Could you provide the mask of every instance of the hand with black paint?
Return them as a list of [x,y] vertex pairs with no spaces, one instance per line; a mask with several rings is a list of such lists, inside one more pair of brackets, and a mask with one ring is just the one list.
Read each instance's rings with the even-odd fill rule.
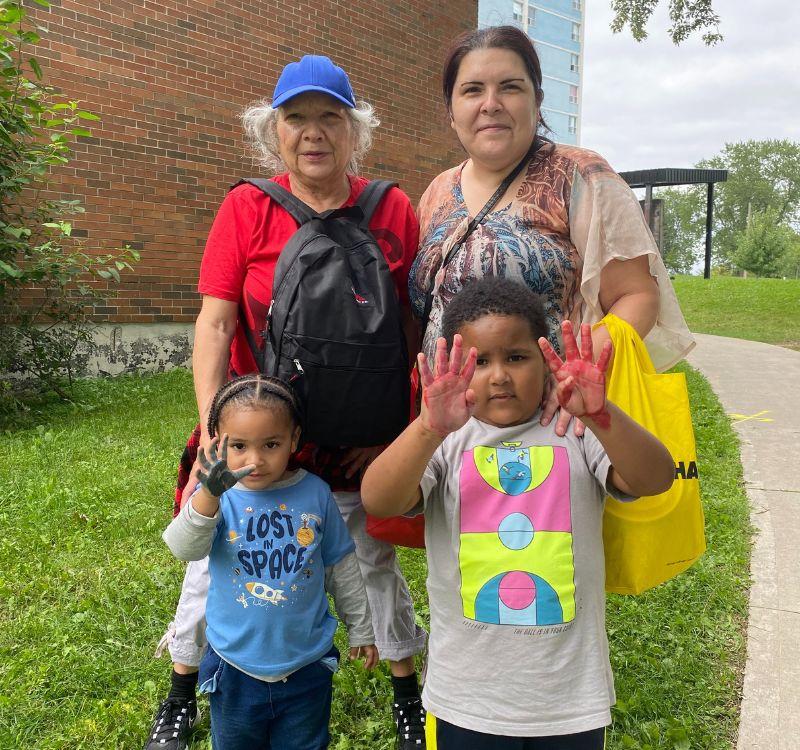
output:
[[[250,464],[234,472],[228,467],[227,460],[228,434],[223,434],[221,444],[217,436],[210,443],[208,457],[202,446],[199,448],[198,459],[202,467],[198,475],[199,481],[211,497],[218,498],[226,491],[234,486],[242,479],[254,471],[256,465]],[[219,455],[217,451],[218,444],[220,449]]]

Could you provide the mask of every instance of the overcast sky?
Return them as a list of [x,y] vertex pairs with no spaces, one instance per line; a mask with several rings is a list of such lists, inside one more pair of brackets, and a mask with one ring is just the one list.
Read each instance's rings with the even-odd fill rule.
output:
[[662,0],[648,27],[649,37],[641,43],[634,42],[628,29],[617,35],[610,33],[610,0],[586,0],[581,145],[603,154],[617,171],[647,168],[693,166],[699,159],[716,155],[726,143],[749,139],[787,138],[800,141],[800,4],[795,0],[717,0],[714,5],[720,18],[724,41],[707,48],[698,37],[675,47],[668,37],[667,0]]

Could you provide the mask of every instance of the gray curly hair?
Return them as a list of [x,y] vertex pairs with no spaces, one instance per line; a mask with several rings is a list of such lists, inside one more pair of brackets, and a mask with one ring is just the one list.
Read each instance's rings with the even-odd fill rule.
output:
[[[287,169],[280,155],[277,132],[278,108],[272,108],[270,99],[250,104],[240,116],[244,127],[246,140],[252,151],[256,162],[274,174]],[[372,131],[380,124],[380,120],[376,117],[372,105],[362,100],[358,100],[355,108],[344,107],[351,120],[355,141],[354,151],[347,167],[348,173],[358,174],[363,159],[372,146]]]

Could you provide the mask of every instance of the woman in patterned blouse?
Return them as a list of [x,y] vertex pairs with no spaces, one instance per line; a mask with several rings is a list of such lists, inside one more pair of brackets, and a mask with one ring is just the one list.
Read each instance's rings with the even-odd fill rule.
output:
[[[595,323],[610,312],[630,323],[646,341],[656,367],[664,370],[682,358],[694,346],[658,250],[634,194],[601,156],[588,150],[551,142],[539,133],[547,128],[539,111],[543,98],[541,66],[531,40],[516,27],[506,26],[469,31],[456,39],[444,64],[443,93],[451,125],[469,158],[435,178],[421,198],[419,209],[421,248],[408,277],[412,307],[418,318],[424,318],[427,294],[434,291],[422,348],[431,358],[436,338],[440,335],[442,310],[468,281],[491,274],[519,279],[542,296],[555,348],[560,351],[560,321]],[[478,214],[506,176],[527,156],[527,163],[496,204],[444,265],[449,250],[462,239],[470,219]],[[594,331],[594,352],[600,352],[608,334],[603,326]],[[545,406],[542,422],[547,425],[558,406],[552,396]],[[556,429],[560,435],[565,431],[570,415],[564,415]],[[576,419],[576,434],[583,429]]]

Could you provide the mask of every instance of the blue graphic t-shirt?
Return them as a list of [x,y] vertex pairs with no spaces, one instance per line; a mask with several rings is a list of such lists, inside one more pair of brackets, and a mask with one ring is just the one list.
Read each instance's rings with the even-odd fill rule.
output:
[[253,676],[270,678],[292,672],[321,658],[331,648],[337,623],[329,610],[324,584],[325,568],[334,565],[355,549],[328,485],[315,476],[300,469],[292,478],[260,491],[247,490],[239,485],[223,494],[220,500],[220,517],[209,558],[211,582],[207,606],[207,637],[210,644],[223,659]]

